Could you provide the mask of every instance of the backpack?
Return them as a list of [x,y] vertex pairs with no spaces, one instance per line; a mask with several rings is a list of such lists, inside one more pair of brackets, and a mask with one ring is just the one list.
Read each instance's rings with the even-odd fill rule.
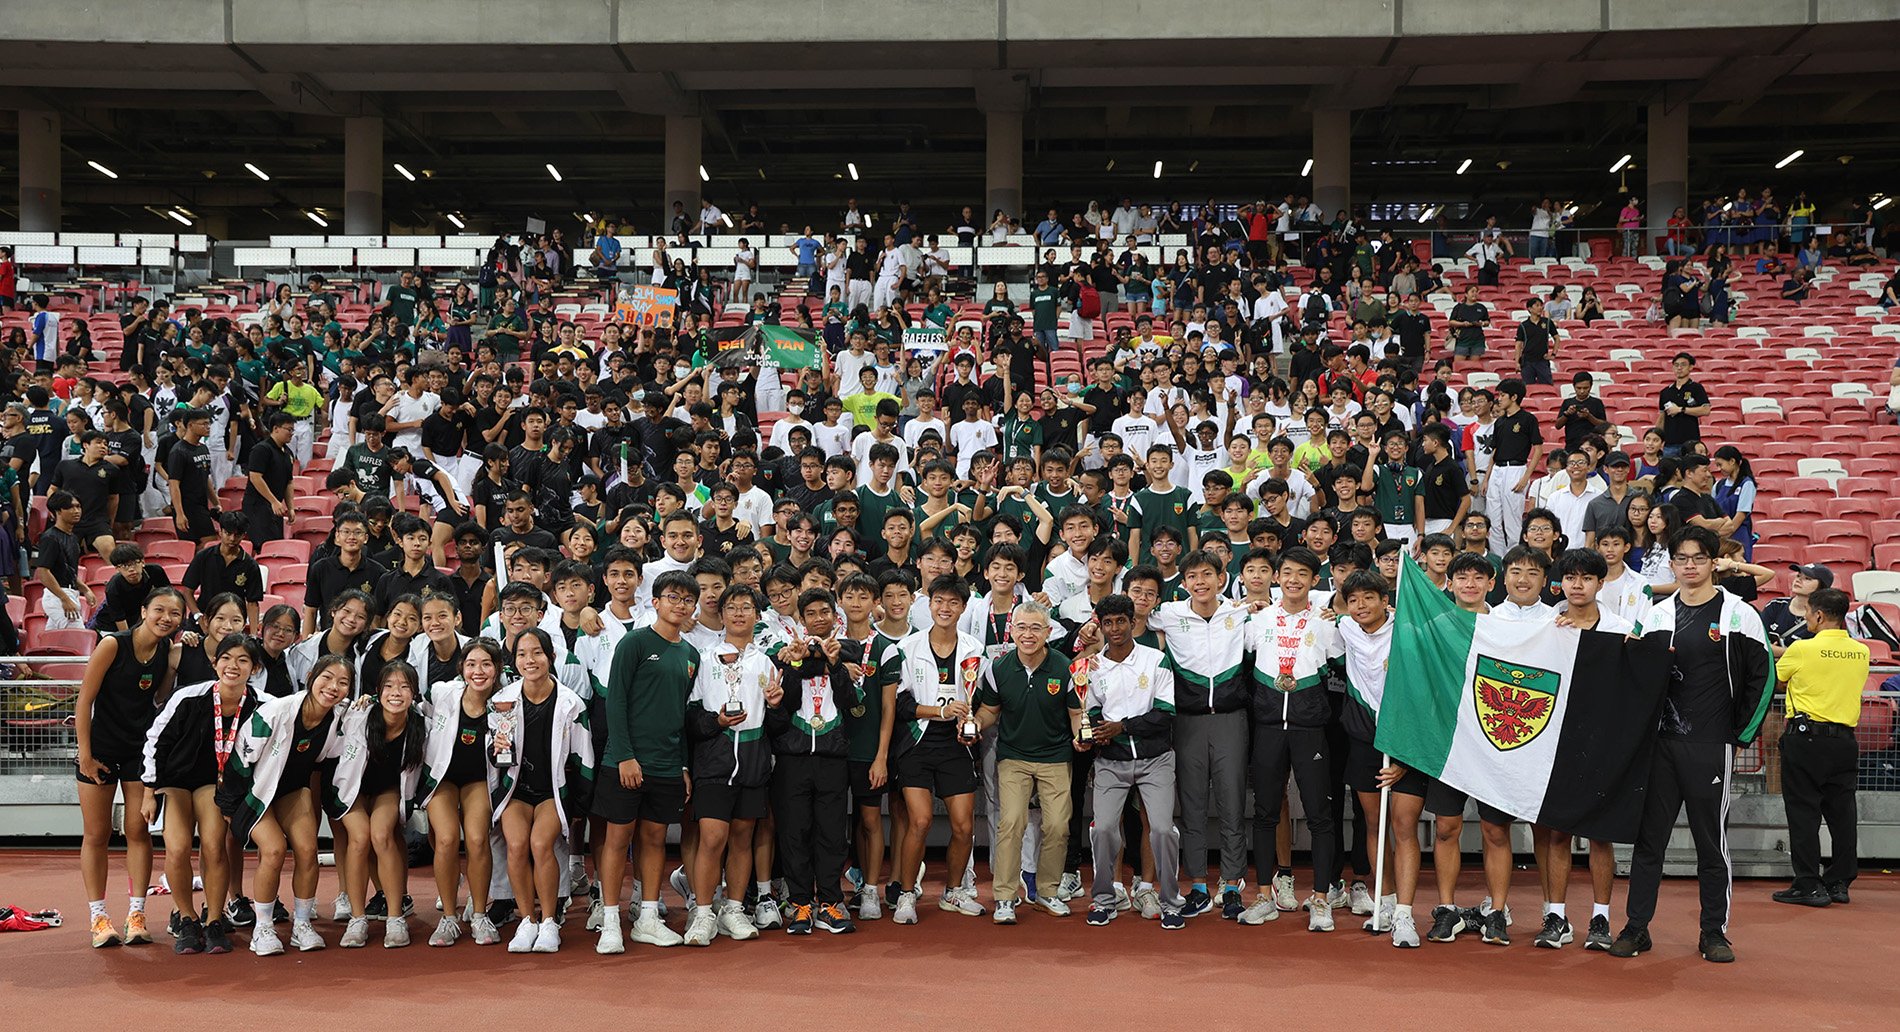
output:
[[1864,604],[1848,615],[1846,628],[1852,637],[1867,641],[1877,641],[1886,644],[1890,651],[1900,651],[1900,637],[1874,606]]
[[1096,288],[1088,285],[1084,285],[1079,288],[1079,296],[1075,313],[1082,318],[1093,319],[1099,317],[1101,313],[1100,295]]

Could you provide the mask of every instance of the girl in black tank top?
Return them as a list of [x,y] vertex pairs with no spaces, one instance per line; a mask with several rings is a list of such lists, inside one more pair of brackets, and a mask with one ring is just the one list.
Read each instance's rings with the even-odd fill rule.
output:
[[247,613],[243,600],[233,593],[220,593],[207,601],[197,627],[184,632],[175,648],[177,653],[175,685],[186,686],[217,678],[214,663],[216,650],[227,635],[246,631]]

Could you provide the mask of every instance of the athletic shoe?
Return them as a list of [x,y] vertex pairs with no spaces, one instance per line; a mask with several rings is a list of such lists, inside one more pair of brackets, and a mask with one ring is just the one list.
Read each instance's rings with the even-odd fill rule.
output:
[[1012,925],[1016,923],[1016,903],[1012,900],[998,900],[995,905],[992,916],[994,924],[1003,925]]
[[1504,946],[1508,947],[1511,943],[1506,912],[1502,910],[1493,910],[1484,918],[1481,935],[1481,941],[1487,944]]
[[384,947],[389,948],[402,948],[410,945],[411,939],[406,918],[399,916],[386,921]]
[[939,909],[948,912],[961,914],[967,916],[981,916],[984,912],[983,906],[979,903],[973,890],[959,886],[945,891],[939,901]]
[[479,946],[495,945],[502,941],[499,932],[486,913],[473,914],[470,920],[470,933],[472,941]]
[[1227,920],[1236,920],[1245,908],[1238,883],[1223,886],[1220,893],[1221,918]]
[[1626,926],[1613,942],[1608,951],[1610,956],[1621,958],[1632,958],[1649,951],[1653,948],[1653,943],[1647,929]]
[[558,952],[561,946],[560,921],[556,918],[547,918],[539,923],[539,927],[532,945],[532,952],[545,954]]
[[228,902],[224,909],[224,918],[235,928],[250,928],[255,922],[256,918],[253,901],[248,896],[237,896]]
[[811,935],[813,930],[813,907],[808,904],[791,904],[786,912],[785,932],[790,935]]
[[1085,896],[1085,892],[1079,871],[1068,871],[1063,874],[1056,892],[1057,897],[1065,901],[1071,901]]
[[783,920],[780,903],[773,896],[767,895],[759,899],[754,910],[752,921],[756,928],[761,930],[779,927]]
[[592,887],[586,873],[584,857],[578,854],[570,855],[570,862],[568,872],[568,879],[570,886],[578,888],[572,895],[577,896],[585,893],[577,887],[586,886],[590,891]]
[[858,893],[859,902],[858,914],[859,920],[878,920],[882,918],[882,902],[878,891],[875,887],[867,886]]
[[167,923],[167,935],[176,940],[181,933],[185,915],[176,909],[170,913]]
[[367,945],[369,934],[369,919],[365,917],[351,919],[347,922],[345,930],[338,943],[340,948],[350,949],[361,948]]
[[310,920],[293,920],[291,931],[290,944],[301,952],[319,951],[325,948],[325,941],[315,930]]
[[1114,885],[1115,904],[1117,912],[1126,912],[1134,908],[1134,904],[1129,892],[1125,886],[1118,884]]
[[1330,932],[1334,930],[1335,924],[1332,914],[1332,905],[1328,896],[1316,892],[1308,900],[1307,907],[1309,914],[1309,932]]
[[128,914],[125,927],[124,943],[129,946],[151,944],[153,939],[148,929],[146,916],[143,911],[133,911]]
[[1158,890],[1151,886],[1137,889],[1134,895],[1134,902],[1141,918],[1145,920],[1158,920],[1163,914],[1163,909]]
[[1447,943],[1455,941],[1459,932],[1466,931],[1470,927],[1465,919],[1466,911],[1453,905],[1438,905],[1432,911],[1433,923],[1426,937],[1429,941]]
[[1376,914],[1361,925],[1365,931],[1376,934],[1391,930],[1393,926],[1394,915],[1396,911],[1396,896],[1383,897],[1378,906]]
[[1419,936],[1412,911],[1408,908],[1401,910],[1396,908],[1391,915],[1392,943],[1396,948],[1418,948],[1420,944]]
[[886,907],[894,907],[898,898],[901,894],[902,890],[898,882],[894,880],[886,885],[883,891],[883,900]]
[[856,930],[847,910],[840,904],[833,903],[817,908],[814,913],[814,921],[817,928],[832,934],[849,934]]
[[892,920],[894,924],[909,924],[913,925],[918,923],[917,900],[917,893],[905,891],[898,895],[894,906]]
[[1092,926],[1104,926],[1108,924],[1117,916],[1117,912],[1111,907],[1106,907],[1099,905],[1092,905],[1087,912],[1086,923]]
[[701,909],[695,908],[689,916],[683,940],[684,945],[700,947],[710,946],[717,934],[718,922],[710,908]]
[[790,899],[789,885],[785,877],[776,878],[771,881],[773,895],[780,899]]
[[461,925],[453,915],[446,914],[440,918],[436,927],[428,941],[428,945],[432,947],[447,947],[452,946],[460,939],[462,932]]
[[401,901],[401,916],[406,918],[414,916],[415,910],[412,896],[408,894],[404,894]]
[[1349,902],[1349,894],[1343,881],[1336,881],[1327,890],[1328,905],[1333,909],[1345,909]]
[[[332,920],[340,923],[349,921],[352,916],[352,911],[348,897],[346,893],[339,891],[333,901],[333,907]],[[371,901],[370,908],[377,907],[383,896],[379,893]],[[366,913],[366,916],[377,916],[373,913]]]
[[1698,952],[1705,961],[1716,963],[1733,963],[1736,958],[1729,941],[1720,933],[1706,932],[1701,935],[1698,944]]
[[1773,901],[1779,903],[1821,908],[1829,906],[1834,902],[1829,891],[1825,886],[1817,886],[1810,888],[1792,887],[1774,892],[1772,896]]
[[1186,917],[1179,909],[1169,908],[1164,911],[1160,921],[1161,927],[1165,930],[1178,930],[1186,927]]
[[255,956],[270,956],[279,955],[284,952],[284,945],[272,925],[258,925],[253,928],[250,938],[249,948]]
[[695,907],[696,903],[688,878],[682,866],[675,868],[669,877],[669,885],[682,899],[689,912]]
[[517,922],[516,929],[507,946],[507,953],[522,954],[532,952],[539,930],[538,923],[525,918]]
[[272,920],[273,924],[288,924],[291,920],[291,914],[287,907],[279,900],[273,902]]
[[599,955],[623,954],[625,947],[617,912],[612,919],[603,920],[595,951]]
[[1607,916],[1596,915],[1591,918],[1586,935],[1585,944],[1585,950],[1609,951],[1613,942]]
[[853,894],[860,893],[866,885],[862,870],[857,865],[851,865],[845,872],[845,879],[851,885]]
[[1349,898],[1349,909],[1352,914],[1364,916],[1372,915],[1376,909],[1372,897],[1365,884],[1361,881],[1355,881],[1350,885]]
[[1241,925],[1256,926],[1278,919],[1279,913],[1271,893],[1263,891],[1257,894],[1256,901],[1241,912],[1237,919]]
[[1209,910],[1212,902],[1207,892],[1197,888],[1191,890],[1186,896],[1180,910],[1182,916],[1190,918],[1200,916]]
[[[1486,895],[1477,909],[1477,914],[1481,919],[1493,909],[1491,896]],[[1507,928],[1514,924],[1509,906],[1501,908]]]
[[[1037,875],[1035,872],[1023,872],[1019,879],[1019,899],[1032,902],[1039,894]],[[965,878],[964,888],[975,889],[973,874]]]
[[717,931],[736,941],[744,941],[757,938],[759,934],[758,930],[747,915],[743,903],[736,900],[726,900],[715,908]]
[[1565,935],[1569,928],[1567,921],[1553,912],[1545,915],[1541,929],[1532,942],[1535,948],[1560,949],[1565,942]]
[[222,917],[204,924],[205,950],[207,954],[225,954],[232,952],[232,945],[229,938],[230,926]]
[[1291,874],[1276,874],[1272,881],[1272,890],[1277,908],[1283,912],[1297,911],[1300,907],[1297,897],[1294,879]]
[[174,954],[179,955],[193,955],[203,952],[205,945],[203,927],[197,919],[185,918],[180,921],[174,933]]
[[672,947],[684,944],[684,937],[667,926],[658,915],[643,910],[633,924],[628,937],[634,941],[660,947]]
[[1067,903],[1051,895],[1045,895],[1031,899],[1031,903],[1053,916],[1064,917],[1071,915],[1071,910]]
[[1848,883],[1842,882],[1828,883],[1826,887],[1832,903],[1845,905],[1851,903]]

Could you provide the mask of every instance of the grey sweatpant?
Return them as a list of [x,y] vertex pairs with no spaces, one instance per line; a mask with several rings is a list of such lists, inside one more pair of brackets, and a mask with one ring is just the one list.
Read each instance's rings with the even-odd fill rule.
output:
[[1138,792],[1150,827],[1150,843],[1156,864],[1156,885],[1165,905],[1175,905],[1181,901],[1177,864],[1180,838],[1174,822],[1176,782],[1175,756],[1171,751],[1154,757],[1126,760],[1095,759],[1092,815],[1090,838],[1094,871],[1092,893],[1096,905],[1115,907],[1114,882],[1122,846],[1122,815],[1131,789]]
[[1182,866],[1192,883],[1204,880],[1208,869],[1207,828],[1211,801],[1220,825],[1220,876],[1223,881],[1238,882],[1246,873],[1247,843],[1243,811],[1248,771],[1249,719],[1245,710],[1219,714],[1177,715],[1173,724],[1177,770]]

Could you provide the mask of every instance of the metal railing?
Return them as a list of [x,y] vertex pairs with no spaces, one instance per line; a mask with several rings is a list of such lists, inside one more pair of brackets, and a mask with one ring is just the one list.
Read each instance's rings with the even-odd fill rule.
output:
[[28,664],[38,673],[43,668],[53,668],[59,676],[0,679],[0,775],[25,775],[69,772],[77,757],[75,708],[86,656],[38,655],[34,656],[0,656],[0,665]]

